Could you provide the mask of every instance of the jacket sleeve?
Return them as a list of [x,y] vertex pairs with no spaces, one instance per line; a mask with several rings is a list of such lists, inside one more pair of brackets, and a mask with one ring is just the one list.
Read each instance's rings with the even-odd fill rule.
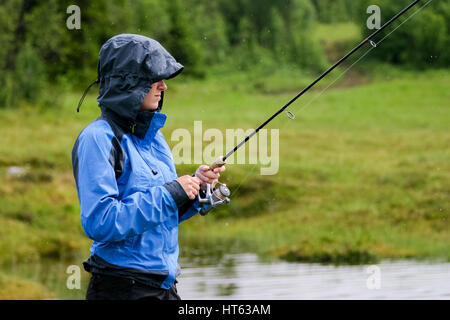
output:
[[185,192],[179,183],[175,179],[174,181],[169,182],[164,185],[169,191],[174,199],[177,205],[178,211],[178,221],[179,223],[190,218],[196,214],[200,211],[200,204],[197,196],[194,200],[190,200]]
[[151,187],[146,190],[139,191],[119,200],[119,193],[114,170],[110,162],[110,154],[112,146],[113,132],[109,133],[101,130],[90,130],[78,136],[77,147],[73,152],[72,156],[77,158],[74,167],[74,171],[81,211],[81,222],[87,237],[99,242],[118,241],[141,234],[169,219],[178,220],[178,210],[176,202],[167,188],[163,185]]
[[200,210],[200,204],[197,197],[195,200],[192,200],[189,202],[187,204],[180,212],[178,222],[179,220],[179,224],[184,221],[192,217],[197,214]]

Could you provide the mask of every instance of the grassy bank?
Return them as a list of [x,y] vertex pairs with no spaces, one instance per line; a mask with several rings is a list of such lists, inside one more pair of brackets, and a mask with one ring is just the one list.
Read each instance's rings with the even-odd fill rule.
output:
[[[377,69],[359,69],[356,74],[369,75],[363,83],[353,83],[351,74],[341,79],[319,98],[321,91],[339,75],[339,71],[289,109],[297,115],[293,121],[282,115],[271,123],[270,128],[279,130],[279,172],[274,176],[260,176],[261,165],[229,164],[222,180],[228,184],[233,194],[231,203],[206,217],[197,216],[182,225],[180,231],[181,254],[192,254],[198,248],[215,252],[222,250],[250,250],[263,255],[281,257],[288,260],[339,263],[365,263],[387,258],[437,258],[450,259],[449,205],[450,187],[450,133],[448,127],[450,120],[450,72],[444,70],[417,72],[377,66]],[[2,142],[0,148],[0,256],[3,274],[0,278],[0,296],[19,289],[4,280],[11,271],[10,265],[31,264],[50,259],[80,262],[88,254],[89,242],[84,235],[79,220],[79,207],[71,169],[71,150],[78,133],[99,114],[94,94],[88,96],[79,115],[74,111],[81,93],[65,93],[59,105],[40,110],[32,106],[3,110],[0,114]],[[254,128],[310,81],[313,75],[291,71],[281,73],[238,74],[211,78],[205,82],[170,80],[164,111],[169,117],[163,132],[172,148],[177,142],[171,140],[171,134],[177,127],[193,131],[194,121],[202,120],[203,131],[209,128],[225,129]],[[179,174],[190,174],[198,165],[177,165]],[[37,298],[53,296],[34,287]]]
[[[298,116],[293,122],[282,116],[272,124],[271,128],[280,128],[280,170],[275,176],[259,176],[259,166],[229,165],[223,180],[234,190],[232,203],[214,214],[215,218],[197,218],[182,227],[181,242],[188,246],[192,243],[201,246],[206,244],[235,243],[257,252],[296,261],[343,263],[366,263],[385,258],[450,258],[448,208],[450,189],[450,166],[449,97],[450,75],[446,72],[406,73],[402,75],[385,71],[373,75],[378,81],[362,86],[331,90],[307,107],[316,92],[291,109]],[[286,94],[277,95],[253,95],[250,102],[236,114],[232,111],[219,120],[211,117],[210,122],[229,120],[229,126],[249,128],[250,114],[259,115],[261,120],[290,96]],[[220,110],[218,100],[214,106]],[[253,127],[261,121],[254,121]]]

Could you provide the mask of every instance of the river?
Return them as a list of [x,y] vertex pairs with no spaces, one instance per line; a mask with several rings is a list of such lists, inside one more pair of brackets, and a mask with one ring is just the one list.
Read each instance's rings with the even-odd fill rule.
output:
[[179,259],[183,274],[179,277],[178,292],[183,299],[263,299],[272,300],[283,299],[287,300],[330,299],[360,299],[364,300],[379,299],[450,299],[450,263],[437,263],[407,260],[395,261],[384,261],[375,265],[337,266],[303,263],[293,263],[276,260],[272,261],[260,260],[255,254],[232,254],[223,256],[218,263],[208,265],[199,259],[191,258]]
[[[304,263],[296,263],[270,259],[261,259],[250,253],[240,253],[213,255],[206,255],[204,253],[200,256],[188,256],[180,258],[179,262],[182,268],[182,272],[178,279],[178,291],[182,299],[200,300],[204,299],[267,300],[290,300],[361,299],[365,300],[374,299],[450,299],[450,263],[408,260],[384,261],[374,265],[339,266]],[[84,299],[90,275],[83,270],[81,264],[82,259],[77,259],[77,262],[49,261],[37,264],[15,264],[5,268],[1,272],[42,284],[54,293],[56,299]],[[69,289],[67,284],[70,277],[77,274],[73,270],[78,270],[80,286]]]

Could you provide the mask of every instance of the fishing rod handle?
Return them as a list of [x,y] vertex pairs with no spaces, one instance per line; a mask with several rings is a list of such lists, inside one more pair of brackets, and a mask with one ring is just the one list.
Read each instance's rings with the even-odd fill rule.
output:
[[213,170],[217,168],[219,168],[225,165],[224,157],[222,156],[221,156],[215,160],[210,166],[210,169]]

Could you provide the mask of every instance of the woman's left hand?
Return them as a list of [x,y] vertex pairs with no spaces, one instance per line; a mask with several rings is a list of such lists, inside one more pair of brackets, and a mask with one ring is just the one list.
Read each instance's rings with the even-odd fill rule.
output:
[[211,184],[213,188],[218,181],[221,172],[225,171],[225,166],[220,167],[213,170],[211,170],[209,166],[205,165],[201,165],[196,171],[195,176],[197,177],[202,181],[202,185],[204,185],[207,183]]

